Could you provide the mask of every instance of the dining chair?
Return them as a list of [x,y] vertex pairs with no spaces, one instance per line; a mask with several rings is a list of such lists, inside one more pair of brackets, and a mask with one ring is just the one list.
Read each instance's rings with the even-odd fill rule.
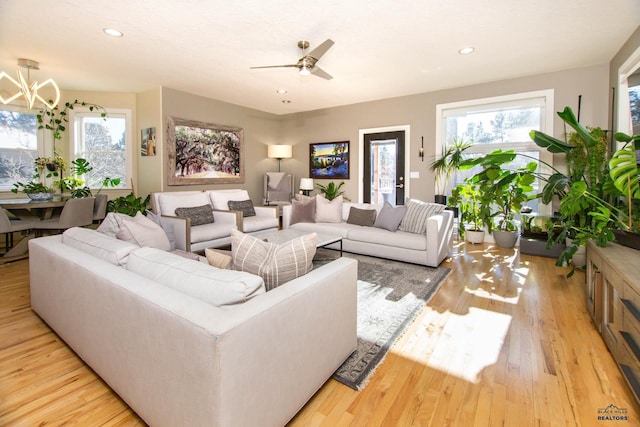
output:
[[106,194],[96,194],[93,211],[93,223],[100,223],[106,217],[106,213],[108,197]]
[[5,253],[9,251],[13,246],[13,232],[25,231],[33,229],[38,221],[31,219],[23,219],[19,218],[15,219],[11,219],[5,209],[0,208],[0,234],[5,234]]
[[69,228],[91,225],[93,221],[95,197],[90,197],[86,198],[74,198],[67,200],[59,216],[56,216],[50,219],[37,222],[34,227],[38,236],[42,236],[42,230],[65,230]]

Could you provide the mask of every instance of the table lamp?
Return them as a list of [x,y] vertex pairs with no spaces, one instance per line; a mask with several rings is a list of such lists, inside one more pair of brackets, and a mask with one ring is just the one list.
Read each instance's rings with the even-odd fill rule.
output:
[[300,183],[300,190],[302,190],[305,196],[309,196],[310,193],[314,188],[313,178],[301,178]]

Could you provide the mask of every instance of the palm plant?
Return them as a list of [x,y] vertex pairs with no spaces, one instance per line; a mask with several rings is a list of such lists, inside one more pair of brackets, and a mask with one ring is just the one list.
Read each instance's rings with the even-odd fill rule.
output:
[[316,184],[316,185],[327,200],[332,200],[342,195],[345,200],[350,200],[349,198],[344,196],[345,192],[340,190],[344,184],[344,181],[337,185],[332,181],[327,184],[326,186],[321,184]]
[[466,150],[472,146],[472,144],[463,140],[462,138],[454,138],[451,145],[444,145],[442,149],[442,155],[431,163],[430,168],[436,175],[435,179],[436,195],[446,196],[451,177],[455,171],[459,168],[464,159],[463,155]]

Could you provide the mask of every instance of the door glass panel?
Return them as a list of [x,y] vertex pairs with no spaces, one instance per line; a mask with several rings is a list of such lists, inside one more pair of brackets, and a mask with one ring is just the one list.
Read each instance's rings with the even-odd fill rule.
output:
[[396,194],[396,180],[397,140],[392,139],[382,140],[371,141],[370,152],[371,173],[369,178],[371,191],[370,198],[372,204],[384,204],[386,201],[395,206]]

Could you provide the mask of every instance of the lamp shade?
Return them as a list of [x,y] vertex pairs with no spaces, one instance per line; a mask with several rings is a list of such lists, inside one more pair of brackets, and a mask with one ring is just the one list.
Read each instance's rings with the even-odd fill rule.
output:
[[313,180],[312,178],[301,178],[300,183],[300,189],[303,190],[312,190],[314,189],[314,185]]
[[281,159],[288,158],[292,158],[292,147],[289,145],[268,145],[268,152],[267,154],[269,158]]

